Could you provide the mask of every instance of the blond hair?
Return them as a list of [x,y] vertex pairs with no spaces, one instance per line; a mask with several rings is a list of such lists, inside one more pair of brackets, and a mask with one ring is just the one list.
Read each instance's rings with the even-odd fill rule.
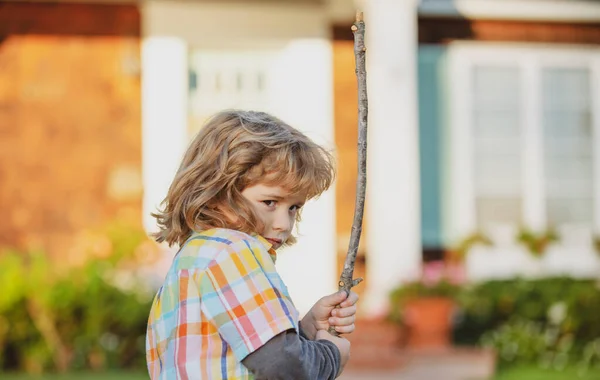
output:
[[[160,230],[154,236],[159,243],[165,241],[170,245],[184,243],[193,232],[219,227],[235,229],[247,233],[259,233],[262,226],[248,202],[241,194],[244,189],[257,183],[280,186],[292,193],[307,193],[307,200],[316,197],[329,188],[333,181],[335,173],[332,155],[300,132],[282,121],[264,112],[229,110],[214,115],[193,139],[186,152],[159,212],[152,214],[157,220]],[[291,235],[285,243],[289,245],[296,241]],[[226,215],[235,215],[236,220],[232,221]]]

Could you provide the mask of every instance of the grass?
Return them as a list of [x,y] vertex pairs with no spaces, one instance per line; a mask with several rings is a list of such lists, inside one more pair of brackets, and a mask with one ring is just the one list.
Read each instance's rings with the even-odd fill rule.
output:
[[[503,370],[497,375],[494,380],[596,380],[600,379],[600,367],[589,371],[584,375],[580,377],[577,372],[577,368],[568,368],[561,372],[550,370],[543,370],[533,366],[521,366]],[[78,380],[82,379],[87,380],[148,380],[148,375],[144,372],[129,372],[119,371],[117,372],[101,372],[97,373],[85,372],[76,372],[62,375],[56,374],[49,374],[41,376],[22,374],[14,374],[0,373],[1,380]]]
[[598,368],[592,369],[580,377],[576,368],[569,367],[563,371],[549,370],[543,370],[534,366],[520,366],[501,371],[495,378],[494,380],[596,380],[600,379],[600,369]]
[[149,376],[144,372],[131,372],[119,371],[117,372],[100,372],[96,373],[88,372],[76,372],[65,374],[47,374],[39,376],[16,373],[15,374],[9,373],[0,373],[0,378],[3,380],[77,380],[81,379],[90,380],[148,380]]

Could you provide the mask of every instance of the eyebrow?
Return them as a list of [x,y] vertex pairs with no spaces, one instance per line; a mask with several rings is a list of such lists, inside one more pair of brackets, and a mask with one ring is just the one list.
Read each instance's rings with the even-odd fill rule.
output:
[[267,193],[269,194],[263,194],[263,197],[272,199],[279,200],[284,199],[284,197],[280,195],[275,194],[271,194]]

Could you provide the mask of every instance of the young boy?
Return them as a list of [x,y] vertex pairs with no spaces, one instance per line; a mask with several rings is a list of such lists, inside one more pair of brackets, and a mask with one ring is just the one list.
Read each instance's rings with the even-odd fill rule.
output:
[[332,325],[340,334],[353,332],[358,295],[341,292],[324,297],[299,322],[299,315],[282,280],[275,270],[276,249],[296,242],[292,232],[304,202],[319,195],[331,185],[334,175],[333,161],[329,153],[292,127],[263,112],[225,111],[213,117],[190,144],[164,202],[164,209],[155,216],[161,229],[156,240],[181,245],[163,284],[156,295],[149,318],[147,334],[147,359],[150,376],[155,379],[333,379],[340,374],[349,357],[350,343],[345,339],[332,336],[326,330]]

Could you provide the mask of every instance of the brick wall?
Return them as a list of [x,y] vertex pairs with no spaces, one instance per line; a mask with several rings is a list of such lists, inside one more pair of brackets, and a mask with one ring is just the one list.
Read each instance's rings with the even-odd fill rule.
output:
[[140,99],[140,26],[139,13],[135,6],[43,3],[0,3],[0,202],[2,213],[0,220],[0,246],[22,247],[35,246],[46,248],[53,256],[66,252],[79,231],[100,226],[116,218],[122,218],[141,221],[141,132]]

